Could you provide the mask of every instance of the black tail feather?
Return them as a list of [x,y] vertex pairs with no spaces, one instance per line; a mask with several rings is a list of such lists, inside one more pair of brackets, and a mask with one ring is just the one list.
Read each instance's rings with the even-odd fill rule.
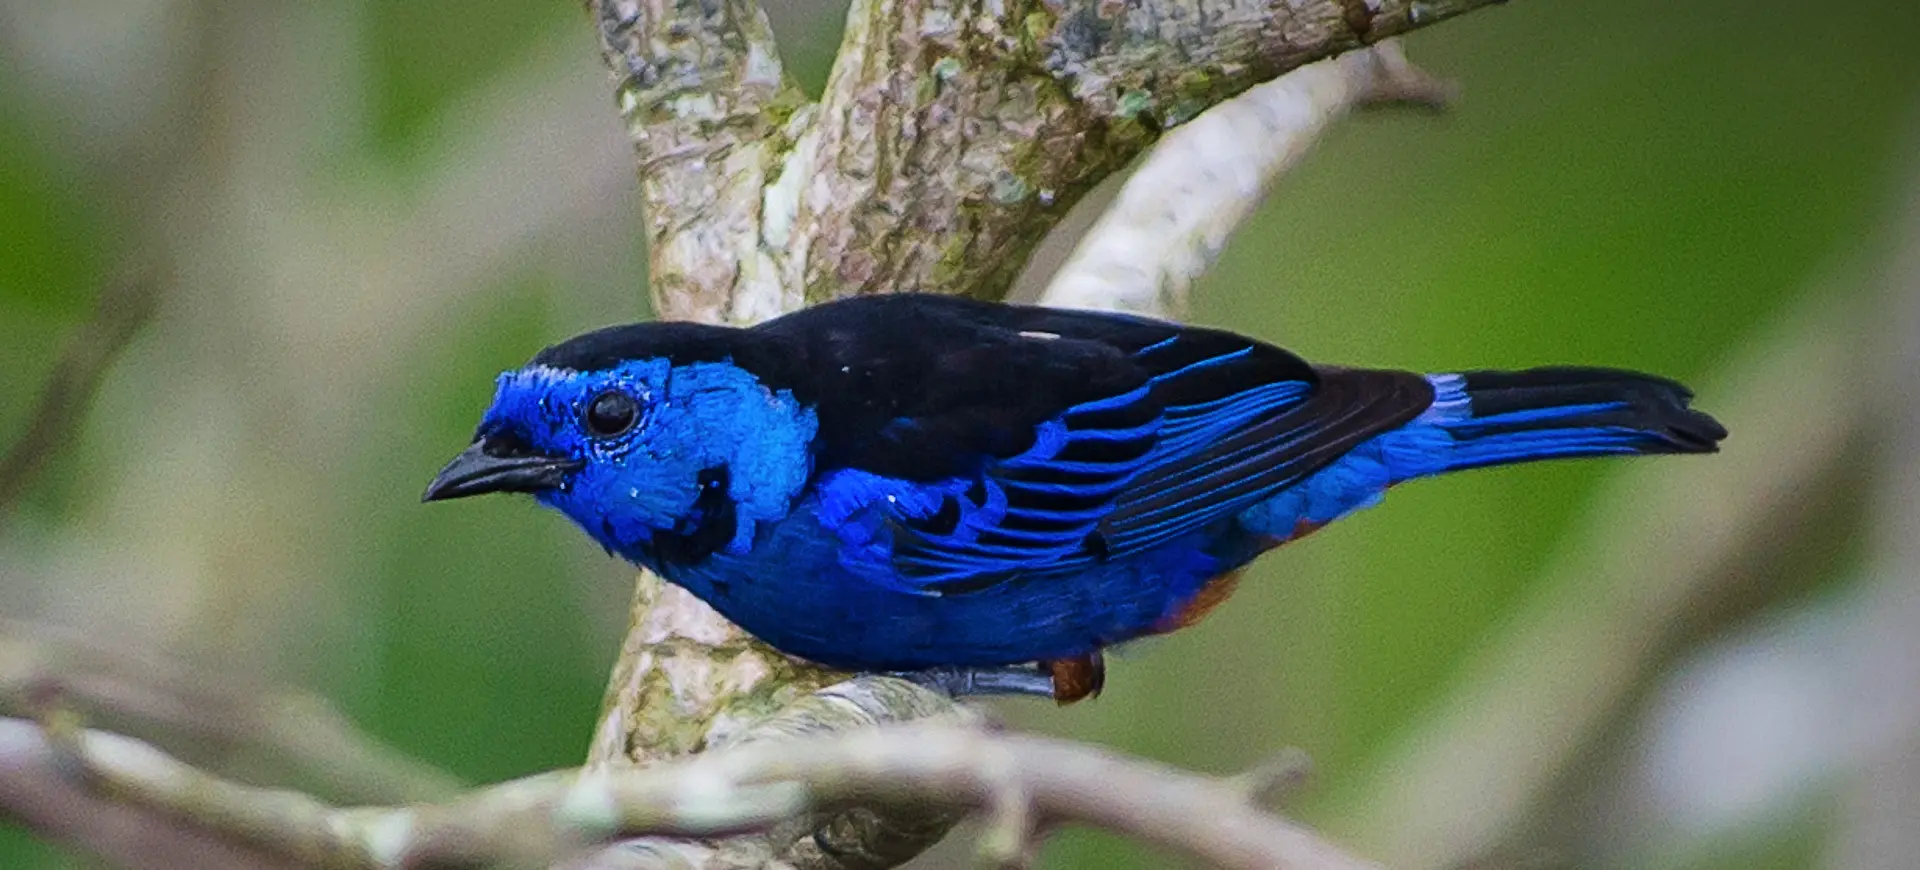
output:
[[[1583,432],[1596,435],[1595,452],[1678,453],[1714,453],[1728,432],[1714,417],[1690,407],[1691,391],[1675,381],[1635,372],[1603,368],[1555,367],[1515,371],[1481,371],[1461,373],[1472,419],[1448,427],[1461,442],[1505,442],[1510,446],[1537,442],[1543,433],[1566,432],[1569,439],[1578,439]],[[1496,449],[1487,454],[1489,459],[1507,452]],[[1613,450],[1599,451],[1600,444],[1610,444]]]

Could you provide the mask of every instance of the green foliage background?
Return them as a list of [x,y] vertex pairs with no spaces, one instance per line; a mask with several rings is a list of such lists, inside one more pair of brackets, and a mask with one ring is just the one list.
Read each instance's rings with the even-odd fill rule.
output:
[[[1910,171],[1920,73],[1912,16],[1800,3],[1531,0],[1477,13],[1410,39],[1414,59],[1465,86],[1449,114],[1378,113],[1341,124],[1302,169],[1286,178],[1204,284],[1195,318],[1266,337],[1318,360],[1435,370],[1580,362],[1641,368],[1707,384],[1737,346],[1869,241],[1888,212],[1894,182]],[[276,672],[323,689],[373,733],[471,780],[494,780],[579,761],[618,634],[625,572],[555,517],[510,499],[421,507],[417,493],[440,462],[463,443],[498,371],[578,328],[645,315],[640,286],[589,286],[547,256],[472,284],[374,390],[344,402],[380,434],[324,470],[325,490],[268,493],[268,498],[313,500],[333,527],[302,529],[292,575],[332,577],[313,630],[267,652]],[[1022,726],[1104,743],[1197,769],[1232,771],[1288,744],[1310,752],[1322,784],[1298,809],[1338,832],[1340,784],[1446,692],[1459,664],[1501,627],[1611,467],[1594,463],[1528,467],[1427,482],[1260,563],[1232,603],[1199,629],[1118,654],[1105,698],[1075,708],[1010,707]],[[359,29],[340,65],[365,94],[324,152],[299,168],[349,192],[364,184],[406,191],[444,159],[439,121],[544,53],[570,49],[592,64],[593,40],[576,4],[494,0],[362,0],[339,8]],[[138,235],[138,222],[61,116],[87,95],[0,91],[0,428],[0,442],[19,430],[57,350]],[[173,342],[220,340],[219,323],[188,334],[164,316],[113,374],[85,430],[13,517],[0,516],[0,612],[36,617],[35,576],[9,555],[42,548],[108,498],[141,447],[143,395],[197,375],[167,370]],[[1672,867],[1807,867],[1828,833],[1823,802],[1778,825],[1673,859]],[[824,11],[780,9],[790,61],[813,88],[823,81],[836,29]],[[1048,847],[1046,867],[1150,867],[1167,860],[1102,836],[1074,833]],[[0,867],[66,866],[67,858],[20,832],[0,832]],[[1807,558],[1809,590],[1850,565],[1847,536]],[[631,250],[587,254],[630,263]]]

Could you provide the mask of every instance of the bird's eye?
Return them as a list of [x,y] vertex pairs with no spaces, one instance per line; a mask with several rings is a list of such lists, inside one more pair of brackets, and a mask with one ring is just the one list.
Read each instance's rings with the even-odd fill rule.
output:
[[633,428],[639,416],[639,409],[635,400],[627,393],[615,389],[597,395],[589,404],[584,417],[586,426],[592,435],[605,438],[621,435]]

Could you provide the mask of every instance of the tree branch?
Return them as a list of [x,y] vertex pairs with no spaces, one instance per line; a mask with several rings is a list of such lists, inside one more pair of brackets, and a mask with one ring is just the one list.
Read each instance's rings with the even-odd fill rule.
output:
[[597,25],[604,56],[617,77],[617,101],[638,155],[656,313],[665,318],[724,323],[751,317],[727,304],[734,297],[778,300],[781,296],[757,249],[763,188],[787,149],[782,119],[805,102],[797,87],[786,77],[766,14],[754,0],[592,0],[587,5]]
[[0,714],[32,715],[49,702],[68,706],[94,719],[128,726],[139,734],[160,731],[181,736],[213,756],[249,756],[292,769],[339,799],[377,803],[440,799],[456,793],[462,784],[450,775],[364,735],[322,697],[306,692],[261,685],[241,676],[193,670],[152,653],[118,649],[101,640],[58,628],[12,620],[0,620]]
[[83,849],[119,867],[140,868],[194,867],[204,870],[291,870],[299,864],[234,842],[217,831],[183,825],[170,815],[87,788],[51,747],[36,724],[18,719],[0,719],[0,814],[47,839]]
[[1002,296],[1035,245],[1083,193],[1149,147],[1162,133],[1217,103],[1304,64],[1452,17],[1496,0],[1245,0],[1200,8],[1199,0],[1076,1],[1063,5],[1027,0],[860,0],[854,4],[836,66],[820,103],[808,104],[785,76],[762,11],[744,0],[713,4],[590,0],[622,108],[641,159],[656,310],[663,318],[749,323],[838,295],[911,289]]
[[1084,193],[1146,149],[1161,134],[1220,102],[1305,64],[1479,7],[1491,0],[1440,2],[1336,0],[1161,0],[1041,2],[1037,0],[858,0],[809,144],[798,158],[807,173],[791,186],[798,200],[790,272],[811,302],[846,294],[924,290],[997,298],[1004,294],[1034,247]]
[[[963,815],[940,806],[890,806],[884,814],[860,806],[806,816],[802,824],[783,826],[765,835],[696,842],[667,842],[657,838],[622,842],[616,849],[623,854],[672,854],[689,865],[710,868],[753,868],[783,866],[829,870],[845,867],[889,867],[904,862],[942,838]],[[908,722],[965,725],[983,725],[983,715],[971,708],[957,706],[949,699],[911,683],[883,677],[860,677],[799,696],[770,716],[741,731],[718,734],[714,747],[730,747],[797,737],[869,730],[878,725]],[[593,861],[586,866],[597,867],[609,862]]]
[[[135,806],[187,819],[269,854],[292,857],[304,866],[355,868],[470,866],[484,862],[539,867],[593,842],[624,835],[710,836],[765,830],[807,812],[858,803],[926,811],[992,811],[1000,827],[987,832],[997,851],[1027,849],[1038,824],[1083,823],[1123,833],[1226,868],[1357,870],[1374,867],[1256,805],[1241,781],[1206,777],[1064,741],[988,733],[973,727],[920,726],[747,744],[647,769],[589,769],[548,773],[495,786],[450,803],[394,809],[337,809],[296,794],[247,787],[203,774],[132,738],[95,731],[53,732],[52,740],[23,720],[0,720],[0,770],[75,762],[104,789]],[[55,777],[50,785],[73,787],[73,779]]]

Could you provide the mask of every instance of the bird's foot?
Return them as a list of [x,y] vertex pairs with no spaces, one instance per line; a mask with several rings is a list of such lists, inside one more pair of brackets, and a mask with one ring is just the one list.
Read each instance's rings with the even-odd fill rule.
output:
[[885,672],[884,675],[906,680],[954,698],[1002,695],[1048,697],[1063,705],[1099,695],[1104,683],[1104,659],[1096,652],[1082,657],[1045,661],[1035,665],[979,668],[946,667],[904,672]]
[[1104,658],[1099,650],[1076,658],[1050,660],[1041,663],[1041,668],[1049,674],[1054,701],[1062,706],[1099,695],[1104,688],[1105,672]]

